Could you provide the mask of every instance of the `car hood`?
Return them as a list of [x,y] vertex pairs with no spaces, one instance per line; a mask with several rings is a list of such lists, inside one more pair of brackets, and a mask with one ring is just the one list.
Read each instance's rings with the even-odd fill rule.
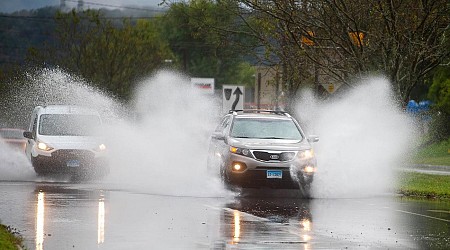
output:
[[230,146],[247,148],[254,150],[263,150],[286,151],[291,151],[306,150],[311,148],[311,146],[307,140],[303,139],[302,141],[296,140],[272,139],[259,139],[237,138],[228,138],[228,143]]
[[85,136],[40,136],[39,141],[46,143],[50,146],[56,149],[87,149],[89,150],[97,148],[102,142],[100,137]]

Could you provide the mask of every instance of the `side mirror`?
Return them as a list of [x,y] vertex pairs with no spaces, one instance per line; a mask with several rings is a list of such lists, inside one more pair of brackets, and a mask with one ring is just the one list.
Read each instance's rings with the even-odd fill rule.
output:
[[225,138],[221,132],[215,132],[212,134],[212,138],[218,140],[225,140]]
[[307,140],[312,143],[317,142],[319,141],[319,137],[316,135],[309,135]]
[[33,139],[32,132],[28,131],[24,131],[23,134],[24,137],[28,139]]

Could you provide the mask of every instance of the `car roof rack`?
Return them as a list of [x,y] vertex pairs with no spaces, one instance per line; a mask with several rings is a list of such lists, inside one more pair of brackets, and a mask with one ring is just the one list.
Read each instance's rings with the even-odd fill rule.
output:
[[289,117],[291,117],[287,112],[279,110],[274,110],[256,109],[242,109],[238,110],[231,110],[230,109],[229,114],[237,115],[237,112],[250,113],[268,113],[272,114],[283,115]]

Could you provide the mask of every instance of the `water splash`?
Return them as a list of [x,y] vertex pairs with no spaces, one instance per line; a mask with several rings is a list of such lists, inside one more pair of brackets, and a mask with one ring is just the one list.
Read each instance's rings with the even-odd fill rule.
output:
[[0,138],[0,180],[9,180],[7,181],[18,180],[22,181],[25,180],[30,180],[35,178],[35,174],[30,162],[27,159],[22,151],[17,149],[10,146],[6,143]]
[[[210,180],[206,174],[206,158],[209,136],[215,125],[215,115],[218,108],[212,97],[205,96],[196,89],[191,88],[189,79],[182,75],[167,71],[163,71],[143,80],[138,86],[130,103],[125,105],[81,78],[69,74],[58,68],[49,68],[27,72],[27,82],[8,103],[9,110],[20,116],[13,117],[23,129],[27,129],[31,112],[36,105],[67,104],[92,107],[99,111],[105,123],[102,133],[107,143],[111,167],[110,175],[102,181],[105,185],[136,190],[142,192],[171,195],[215,196],[221,194],[223,190],[218,180]],[[0,175],[6,176],[13,168],[30,169],[30,163],[21,155],[8,162],[0,164]],[[25,178],[37,179],[33,176],[21,175],[19,170],[17,180]]]
[[133,122],[126,122],[109,126],[110,137],[111,173],[107,181],[142,186],[153,192],[174,195],[184,195],[209,196],[222,192],[218,181],[207,178],[206,170],[206,155],[208,151],[208,141],[211,130],[215,124],[214,115],[218,110],[212,98],[201,94],[191,87],[187,78],[167,71],[161,71],[152,77],[142,81],[137,89],[134,100],[136,113],[138,118]]
[[299,117],[307,126],[309,133],[320,135],[320,141],[314,145],[318,162],[318,168],[313,185],[313,196],[319,198],[364,197],[378,195],[393,191],[395,182],[395,174],[396,168],[400,167],[406,157],[406,153],[411,149],[414,133],[411,121],[408,116],[401,111],[392,97],[393,95],[388,80],[381,78],[372,78],[354,88],[345,95],[330,102],[319,103],[311,93],[304,93],[297,107]]

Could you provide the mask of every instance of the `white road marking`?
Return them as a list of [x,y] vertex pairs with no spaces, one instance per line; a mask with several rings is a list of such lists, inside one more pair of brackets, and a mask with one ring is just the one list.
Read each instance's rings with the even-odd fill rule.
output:
[[442,221],[446,222],[450,222],[450,220],[448,220],[444,219],[431,216],[415,213],[407,211],[401,210],[396,210],[394,211],[410,214],[420,216],[428,218]]

